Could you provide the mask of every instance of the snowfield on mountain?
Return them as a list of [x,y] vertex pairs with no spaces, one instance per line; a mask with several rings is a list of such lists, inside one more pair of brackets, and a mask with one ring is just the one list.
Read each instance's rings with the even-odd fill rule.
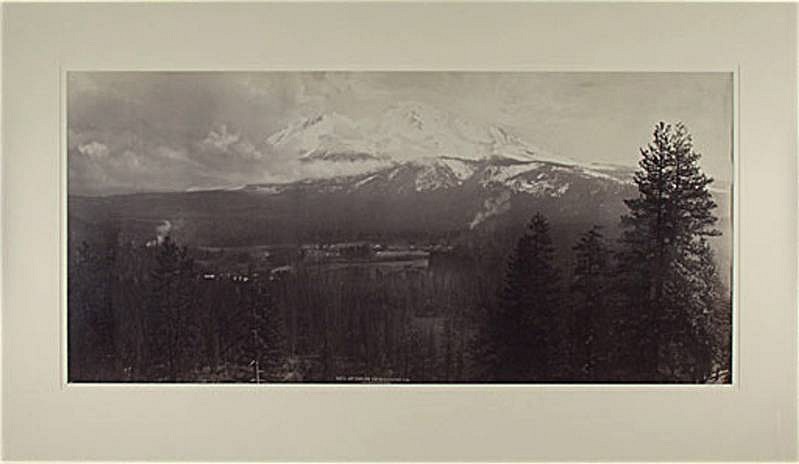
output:
[[478,160],[490,157],[500,157],[523,161],[551,161],[566,164],[576,164],[571,159],[554,155],[532,145],[511,133],[508,129],[493,125],[484,126],[424,104],[415,102],[406,102],[391,106],[378,119],[356,120],[338,113],[325,113],[296,120],[283,129],[268,136],[265,142],[272,150],[293,155],[304,162],[325,161],[357,162],[367,160],[405,161],[423,158],[452,157],[469,160]]

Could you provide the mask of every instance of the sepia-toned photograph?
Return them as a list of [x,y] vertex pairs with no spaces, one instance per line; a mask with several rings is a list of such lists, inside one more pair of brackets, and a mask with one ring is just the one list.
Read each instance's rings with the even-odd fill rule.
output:
[[67,380],[76,383],[136,383],[531,384],[731,384],[733,375],[733,73],[660,72],[327,72],[281,71],[259,72],[74,71],[66,73]]

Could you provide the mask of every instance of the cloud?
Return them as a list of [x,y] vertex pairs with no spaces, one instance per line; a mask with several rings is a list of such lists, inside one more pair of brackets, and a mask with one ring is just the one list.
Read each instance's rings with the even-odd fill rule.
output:
[[217,150],[223,152],[227,151],[230,146],[231,145],[239,141],[241,134],[228,132],[227,126],[223,124],[220,126],[219,130],[212,130],[201,143],[201,146]]
[[264,157],[263,153],[259,150],[250,142],[246,140],[242,140],[237,142],[233,145],[233,152],[242,157],[246,159],[256,160],[260,160]]
[[78,148],[79,153],[92,159],[102,159],[108,157],[109,153],[108,147],[104,144],[94,141],[93,142],[79,145]]
[[155,148],[154,153],[159,157],[163,159],[175,161],[185,161],[192,162],[187,153],[185,149],[175,149],[170,147],[162,145]]
[[253,143],[246,139],[238,132],[230,132],[226,124],[222,124],[216,129],[211,130],[208,134],[199,144],[201,151],[212,154],[221,155],[254,161],[263,159],[264,155]]
[[135,152],[131,150],[126,150],[114,161],[117,167],[128,170],[132,173],[139,171],[145,170],[147,167],[141,156],[140,156]]

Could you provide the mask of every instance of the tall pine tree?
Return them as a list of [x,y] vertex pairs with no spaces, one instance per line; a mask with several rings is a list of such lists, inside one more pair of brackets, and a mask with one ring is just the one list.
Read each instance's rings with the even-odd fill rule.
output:
[[189,257],[187,248],[179,246],[167,236],[155,249],[155,266],[151,273],[152,288],[149,298],[150,316],[147,322],[148,344],[148,356],[152,370],[151,375],[156,379],[177,381],[191,370],[194,356],[197,351],[198,329],[194,312],[194,299],[195,287],[194,283],[193,260]]
[[575,255],[575,264],[572,282],[570,288],[574,305],[571,321],[570,340],[570,362],[576,378],[590,379],[596,376],[596,366],[599,361],[600,354],[597,349],[600,324],[604,323],[607,308],[610,253],[599,226],[595,226],[580,237],[579,241],[573,248]]
[[552,380],[557,373],[560,359],[557,347],[562,342],[553,334],[558,327],[555,319],[559,293],[559,276],[553,264],[554,252],[548,222],[539,212],[532,219],[525,234],[519,239],[514,253],[509,262],[505,283],[498,307],[489,314],[486,348],[490,377],[495,380],[509,381]]
[[[639,191],[639,197],[625,201],[629,211],[622,219],[623,233],[621,238],[622,250],[619,255],[623,289],[629,313],[628,327],[633,331],[631,351],[638,353],[636,376],[642,381],[673,380],[676,358],[683,365],[703,363],[698,355],[689,355],[683,343],[684,335],[692,331],[694,340],[704,329],[698,330],[699,316],[710,309],[701,294],[709,288],[705,281],[712,278],[697,273],[697,263],[708,262],[707,237],[720,234],[714,227],[717,219],[712,211],[717,207],[707,187],[713,181],[703,173],[699,166],[700,155],[694,149],[690,134],[682,123],[672,125],[661,122],[654,129],[652,142],[640,150],[642,157],[634,179]],[[671,373],[670,379],[663,378],[664,373]]]

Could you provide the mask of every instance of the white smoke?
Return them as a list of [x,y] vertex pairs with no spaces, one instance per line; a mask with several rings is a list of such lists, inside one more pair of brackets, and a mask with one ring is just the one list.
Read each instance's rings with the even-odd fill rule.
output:
[[169,234],[173,228],[171,221],[165,219],[160,225],[156,227],[156,240],[158,245],[162,244],[164,240]]
[[483,210],[478,212],[470,224],[470,229],[474,229],[475,227],[489,218],[506,212],[510,209],[510,204],[511,192],[504,190],[495,197],[491,197],[485,200],[483,206]]

